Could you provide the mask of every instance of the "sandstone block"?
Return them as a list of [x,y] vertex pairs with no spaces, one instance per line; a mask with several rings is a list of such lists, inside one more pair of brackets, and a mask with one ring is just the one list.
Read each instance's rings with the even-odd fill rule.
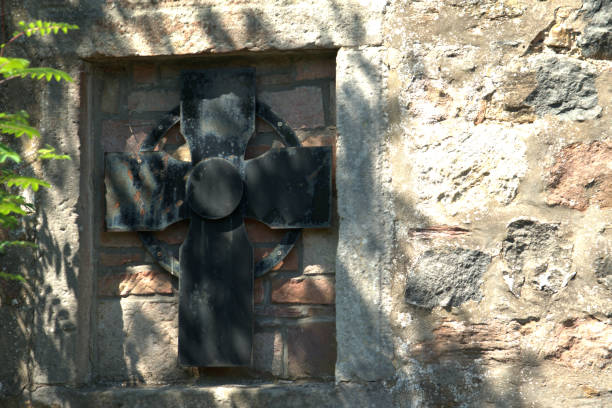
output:
[[407,303],[424,308],[430,309],[437,306],[446,307],[458,306],[469,300],[480,300],[482,296],[480,289],[483,274],[487,269],[491,261],[491,257],[483,252],[461,248],[445,248],[438,250],[428,250],[419,257],[406,279],[405,299]]
[[336,356],[335,325],[333,322],[308,323],[294,328],[289,329],[287,343],[287,351],[288,373],[290,377],[328,377],[333,375]]
[[136,301],[123,298],[102,300],[98,305],[97,347],[97,379],[103,381],[117,381],[127,383],[141,383],[178,380],[186,377],[186,373],[178,365],[178,304],[174,301],[167,302],[147,301]]
[[610,165],[612,161],[612,143],[600,142],[593,142],[589,144],[577,143],[565,147],[556,155],[554,165],[548,170],[547,201],[548,205],[561,205],[580,210],[586,210],[591,204],[603,208],[612,207],[612,169]]
[[277,331],[271,332],[263,332],[255,333],[253,343],[253,368],[258,371],[266,372],[276,376],[281,376],[283,373],[283,342],[281,333]]
[[502,244],[501,254],[506,266],[503,277],[511,292],[520,297],[522,288],[525,284],[532,289],[550,294],[556,293],[566,286],[575,274],[572,269],[572,245],[564,240],[557,224],[542,223],[534,220],[526,219],[519,219],[510,223],[507,228],[508,233]]

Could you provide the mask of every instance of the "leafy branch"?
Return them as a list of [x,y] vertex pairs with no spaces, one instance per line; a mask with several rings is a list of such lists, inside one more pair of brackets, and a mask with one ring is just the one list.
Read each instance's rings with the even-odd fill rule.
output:
[[[9,230],[17,228],[23,217],[33,212],[35,208],[33,204],[27,201],[23,194],[25,190],[29,189],[35,192],[42,188],[52,187],[49,183],[36,177],[31,177],[24,174],[27,167],[36,161],[45,160],[70,160],[69,156],[55,152],[55,148],[49,145],[38,149],[32,160],[24,161],[21,154],[13,146],[13,141],[24,136],[30,139],[40,137],[40,132],[30,124],[28,112],[23,111],[12,113],[0,112],[0,229]],[[78,29],[77,25],[39,20],[31,23],[19,22],[20,30],[15,32],[11,38],[5,43],[0,45],[0,84],[14,79],[23,78],[51,81],[51,80],[72,82],[70,75],[63,71],[47,67],[31,67],[29,60],[21,58],[5,57],[4,53],[8,45],[20,38],[35,35],[45,36]],[[0,256],[9,247],[37,247],[33,242],[16,239],[10,239],[0,238]],[[25,281],[21,275],[0,271],[0,279]]]

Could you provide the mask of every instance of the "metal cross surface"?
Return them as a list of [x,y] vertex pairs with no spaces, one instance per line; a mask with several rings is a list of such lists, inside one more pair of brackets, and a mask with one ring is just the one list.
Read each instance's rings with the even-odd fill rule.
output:
[[[250,68],[234,69],[186,71],[181,74],[182,86],[180,108],[175,110],[151,133],[138,154],[120,153],[107,153],[105,157],[106,223],[108,231],[157,231],[185,218],[190,220],[187,236],[180,248],[178,260],[168,260],[160,243],[146,233],[140,233],[147,248],[153,250],[161,265],[179,277],[179,363],[186,366],[243,366],[251,364],[253,312],[253,280],[282,259],[277,256],[255,266],[252,249],[244,224],[244,217],[254,218],[273,228],[317,228],[330,226],[331,202],[331,147],[300,147],[294,133],[266,106],[255,101],[255,70]],[[263,155],[250,160],[243,159],[247,144],[254,132],[256,115],[264,119],[279,132],[287,147],[271,149]],[[191,154],[191,163],[174,159],[166,153],[153,150],[164,129],[178,120]],[[300,233],[288,233],[278,247],[277,255],[286,255]]]

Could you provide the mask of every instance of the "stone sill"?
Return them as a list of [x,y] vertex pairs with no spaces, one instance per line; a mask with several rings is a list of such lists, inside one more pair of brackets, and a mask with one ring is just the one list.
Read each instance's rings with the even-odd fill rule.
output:
[[[367,400],[371,402],[379,401],[381,388],[363,385],[337,385],[331,382],[316,382],[318,383],[286,384],[271,383],[223,385],[178,385],[154,387],[118,387],[72,388],[57,386],[40,386],[28,396],[18,399],[0,399],[0,406],[9,408],[26,406],[47,407],[84,407],[97,408],[130,407],[183,407],[187,408],[228,407],[313,407],[318,408],[352,406],[358,393],[363,403]],[[355,386],[362,392],[356,392]],[[362,399],[367,395],[366,400]]]

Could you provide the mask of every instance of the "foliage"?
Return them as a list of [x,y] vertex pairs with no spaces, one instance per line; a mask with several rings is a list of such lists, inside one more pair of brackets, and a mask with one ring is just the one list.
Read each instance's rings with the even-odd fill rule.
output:
[[[24,174],[27,167],[37,160],[65,160],[70,158],[66,155],[56,153],[55,148],[48,145],[38,150],[34,158],[29,161],[25,161],[19,151],[15,149],[16,140],[23,137],[30,138],[40,137],[39,131],[29,123],[29,114],[23,110],[16,113],[0,112],[0,255],[9,247],[36,247],[32,242],[20,240],[12,240],[6,237],[10,235],[2,232],[18,228],[22,218],[34,211],[34,206],[24,196],[24,191],[28,189],[33,191],[52,186],[47,182],[35,177],[29,177]],[[30,37],[34,35],[46,36],[77,29],[78,27],[70,24],[37,20],[27,24],[23,22],[19,23],[20,30],[15,32],[11,38],[5,43],[0,45],[0,84],[13,80],[25,78],[50,81],[72,81],[71,77],[65,72],[57,69],[45,67],[31,67],[28,59],[3,56],[4,52],[11,43],[23,37]],[[23,281],[23,276],[0,271],[0,279]]]

